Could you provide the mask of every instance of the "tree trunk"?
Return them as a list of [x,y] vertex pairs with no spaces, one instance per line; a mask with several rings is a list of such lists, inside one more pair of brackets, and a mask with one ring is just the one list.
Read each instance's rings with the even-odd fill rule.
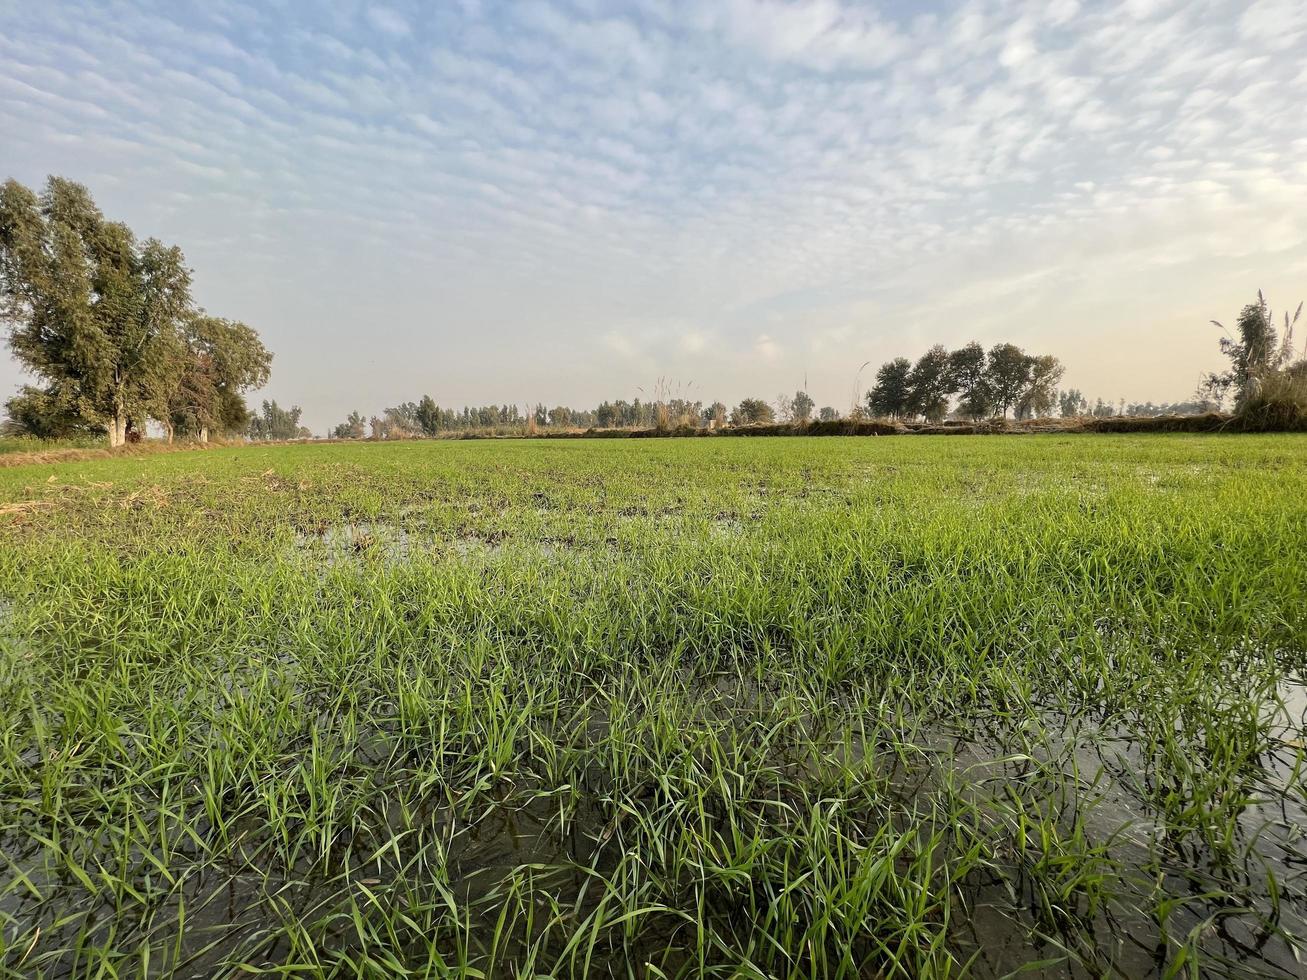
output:
[[209,431],[207,425],[205,425],[200,427],[199,436],[199,441],[202,443],[207,443],[209,438]]
[[112,415],[109,422],[109,439],[111,448],[116,448],[125,444],[126,438],[127,416],[123,395],[123,387],[121,375],[121,369],[115,367],[115,382],[113,396],[114,405]]
[[123,412],[118,411],[107,421],[106,426],[110,448],[116,448],[123,445],[126,440],[127,419]]

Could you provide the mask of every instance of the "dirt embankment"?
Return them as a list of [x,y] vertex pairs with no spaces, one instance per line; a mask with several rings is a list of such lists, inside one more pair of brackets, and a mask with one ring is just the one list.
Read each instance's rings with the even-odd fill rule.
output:
[[[734,426],[718,429],[690,426],[635,429],[574,429],[513,434],[467,431],[439,435],[435,439],[586,439],[808,436],[983,435],[1181,432],[1195,433],[1275,431],[1307,431],[1307,423],[1271,430],[1253,426],[1237,416],[1212,412],[1202,415],[1142,417],[1120,416],[1097,418],[962,421],[954,420],[938,423],[862,420],[813,421],[806,424],[782,423]],[[303,442],[313,443],[371,441],[327,439],[278,442],[143,443],[115,448],[57,448],[28,452],[0,453],[0,468],[95,459],[145,456],[168,452],[238,447],[284,445]]]
[[719,429],[685,426],[662,429],[595,429],[537,433],[536,438],[650,438],[780,436],[981,435],[1016,435],[1046,433],[1209,432],[1240,432],[1248,430],[1236,416],[1210,412],[1204,415],[1185,416],[1079,418],[1052,418],[1017,421],[1005,420],[962,421],[954,420],[939,423],[907,422],[884,420],[856,420],[816,421],[805,424],[781,423],[734,426]]
[[61,447],[39,450],[0,453],[0,468],[40,464],[69,462],[100,459],[141,457],[173,452],[226,448],[246,444],[215,441],[204,443],[180,441],[172,443],[147,441],[113,448],[93,448]]

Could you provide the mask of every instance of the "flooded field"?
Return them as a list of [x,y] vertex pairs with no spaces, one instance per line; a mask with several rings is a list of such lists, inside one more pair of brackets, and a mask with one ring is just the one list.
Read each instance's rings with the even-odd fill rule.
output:
[[19,467],[0,472],[0,976],[936,977],[1301,977],[1307,966],[1307,436],[1035,436],[1022,438],[673,440],[419,443],[251,448]]

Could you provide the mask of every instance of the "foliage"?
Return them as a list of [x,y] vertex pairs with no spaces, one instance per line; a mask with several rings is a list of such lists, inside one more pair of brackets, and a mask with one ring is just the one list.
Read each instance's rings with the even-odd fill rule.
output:
[[723,403],[718,401],[702,409],[701,414],[701,418],[704,423],[720,428],[726,424],[728,416],[728,407]]
[[1300,431],[1307,428],[1307,359],[1286,368],[1267,373],[1244,401],[1239,416],[1243,429],[1254,431]]
[[64,440],[86,435],[95,431],[78,413],[75,408],[60,397],[61,389],[57,385],[46,389],[24,386],[5,403],[6,418],[0,426],[0,433],[12,436],[27,436],[44,440]]
[[949,352],[941,345],[935,345],[919,358],[913,367],[908,382],[910,391],[908,408],[911,414],[924,416],[928,421],[936,422],[941,420],[947,415],[950,397],[958,391],[958,383],[950,367],[951,361]]
[[1069,389],[1059,393],[1058,397],[1059,413],[1061,417],[1066,418],[1080,417],[1089,414],[1089,402],[1079,389]]
[[253,440],[283,441],[310,437],[311,433],[300,425],[302,410],[297,406],[287,409],[281,408],[275,400],[263,400],[261,413],[253,415],[250,420],[248,435]]
[[353,411],[343,423],[337,425],[332,431],[333,438],[342,439],[363,439],[367,433],[367,423],[363,416],[357,411]]
[[900,357],[884,364],[878,371],[874,385],[867,395],[866,404],[871,415],[886,418],[898,418],[910,414],[912,407],[912,391],[910,379],[913,364],[906,358]]
[[[1303,309],[1301,302],[1291,318],[1287,310],[1283,315],[1283,334],[1276,330],[1273,313],[1260,290],[1256,302],[1243,307],[1236,324],[1237,337],[1228,334],[1220,340],[1221,352],[1232,362],[1229,371],[1208,375],[1199,393],[1221,404],[1232,391],[1235,410],[1246,428],[1262,429],[1297,428],[1307,419],[1307,348],[1300,360],[1295,358],[1293,334]],[[1211,321],[1215,326],[1226,329],[1219,321]]]
[[1020,348],[1010,343],[1000,343],[991,348],[986,357],[985,382],[987,391],[997,417],[1005,417],[1009,409],[1015,407],[1031,383],[1032,359]]
[[765,400],[752,398],[744,398],[731,413],[730,419],[731,425],[745,425],[770,423],[774,421],[775,414],[771,406]]
[[[239,392],[266,381],[270,356],[247,326],[206,316],[194,308],[190,293],[191,277],[180,249],[150,238],[140,243],[125,224],[106,220],[84,186],[52,175],[40,196],[13,179],[0,186],[0,317],[10,325],[9,343],[15,358],[40,379],[43,404],[75,419],[77,427],[106,431],[111,446],[123,443],[130,428],[141,434],[148,418],[156,419],[170,431],[178,425],[200,432],[239,424],[245,412]],[[30,411],[23,416],[41,425]],[[36,405],[26,392],[26,407]]]
[[[1258,384],[1271,374],[1288,366],[1292,358],[1292,333],[1304,306],[1300,304],[1292,319],[1284,312],[1284,341],[1281,345],[1272,312],[1260,290],[1256,302],[1244,306],[1236,322],[1237,337],[1228,334],[1220,340],[1221,351],[1232,363],[1228,372],[1208,376],[1208,390],[1220,397],[1229,391],[1233,391],[1236,412],[1240,412],[1256,391]],[[1212,320],[1214,326],[1227,330],[1221,322]]]
[[1196,398],[1185,402],[1165,403],[1156,404],[1150,401],[1141,403],[1131,403],[1126,406],[1124,414],[1133,417],[1152,417],[1198,415],[1218,411],[1219,406],[1211,400]]
[[805,423],[811,419],[815,406],[815,402],[806,391],[798,390],[791,400],[791,415],[794,422]]
[[243,431],[249,423],[249,415],[242,396],[245,391],[265,385],[269,379],[272,358],[253,329],[243,323],[197,313],[187,319],[181,335],[182,345],[175,351],[180,361],[169,373],[172,382],[165,397],[166,411],[162,420],[171,438],[174,431],[206,439],[211,431],[227,434]]
[[992,397],[986,374],[986,357],[983,347],[977,342],[972,342],[950,354],[950,372],[954,390],[959,396],[957,414],[964,418],[979,419],[991,414]]
[[429,394],[424,394],[418,403],[414,413],[414,419],[423,434],[429,436],[434,436],[440,431],[442,418],[441,412],[434,400]]
[[1028,371],[1025,385],[1019,392],[1015,406],[1017,419],[1023,419],[1051,416],[1058,405],[1058,387],[1065,369],[1058,359],[1051,355],[1030,356],[1022,355],[1027,357]]

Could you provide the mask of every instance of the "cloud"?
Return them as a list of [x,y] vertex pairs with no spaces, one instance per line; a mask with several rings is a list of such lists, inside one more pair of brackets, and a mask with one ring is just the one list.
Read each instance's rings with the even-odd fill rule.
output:
[[367,9],[366,16],[371,25],[379,31],[394,37],[405,37],[411,33],[411,26],[403,16],[390,8],[374,6]]
[[693,330],[688,330],[681,335],[679,342],[680,350],[686,353],[701,353],[706,347],[709,339],[701,332]]
[[752,49],[768,59],[799,62],[823,69],[833,69],[845,66],[874,67],[883,65],[902,52],[907,42],[896,29],[876,18],[874,12],[831,0],[729,0],[718,8],[716,15],[707,15],[707,24],[721,32],[732,42]]
[[[562,400],[701,364],[747,395],[803,351],[843,399],[856,364],[932,340],[991,330],[1047,338],[1071,316],[1058,305],[1144,290],[1140,269],[1160,269],[1178,298],[1229,304],[1237,274],[1209,265],[1220,254],[1249,276],[1291,279],[1307,218],[1307,72],[1293,55],[1307,27],[1294,0],[1109,0],[1101,4],[949,0],[927,12],[845,0],[628,0],[533,0],[514,4],[340,5],[297,8],[230,0],[214,8],[110,9],[52,0],[42,5],[0,5],[0,119],[9,173],[34,184],[53,171],[89,179],[109,212],[186,247],[206,302],[274,325],[279,377],[309,386],[293,351],[342,378],[370,358],[402,383],[426,384],[422,371],[487,377],[517,398],[539,375]],[[1183,371],[1163,358],[1140,370],[1139,384],[1174,385]],[[377,354],[378,323],[393,331],[393,350]],[[333,414],[344,395],[328,385],[318,396]],[[328,348],[316,343],[319,328],[341,339]]]

